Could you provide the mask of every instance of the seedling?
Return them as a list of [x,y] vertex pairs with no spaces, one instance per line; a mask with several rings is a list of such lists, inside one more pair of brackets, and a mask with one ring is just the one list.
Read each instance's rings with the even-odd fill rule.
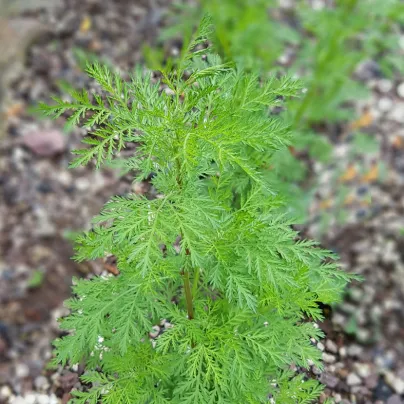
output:
[[120,275],[74,281],[74,296],[67,303],[72,313],[61,321],[61,327],[71,333],[56,341],[55,363],[72,365],[84,361],[87,366],[82,381],[90,386],[87,391],[74,391],[74,403],[139,403],[224,404],[267,403],[270,396],[282,403],[308,403],[315,399],[322,389],[318,382],[289,370],[291,364],[306,369],[311,362],[321,367],[321,353],[312,342],[323,336],[314,322],[323,318],[319,302],[328,304],[337,301],[351,276],[339,270],[334,254],[319,248],[314,241],[301,240],[280,211],[283,196],[274,193],[265,173],[275,150],[285,148],[291,140],[288,126],[269,111],[283,99],[300,93],[300,84],[289,78],[260,81],[258,77],[224,63],[205,46],[211,29],[209,19],[205,19],[173,69],[161,70],[159,82],[149,73],[137,70],[129,83],[99,64],[88,65],[87,73],[99,83],[101,94],[73,91],[71,103],[56,97],[54,106],[41,105],[41,110],[54,117],[72,110],[69,121],[92,130],[82,141],[89,147],[77,151],[72,167],[95,163],[97,167],[117,159],[128,144],[136,144],[136,152],[121,163],[141,181],[149,177],[159,197],[151,199],[133,194],[114,197],[94,219],[92,230],[78,237],[76,259],[80,261],[115,255]]

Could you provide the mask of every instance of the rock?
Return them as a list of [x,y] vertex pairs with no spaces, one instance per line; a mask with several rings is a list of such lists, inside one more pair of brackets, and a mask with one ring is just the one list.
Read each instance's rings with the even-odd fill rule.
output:
[[355,368],[357,372],[361,378],[366,378],[370,376],[370,368],[369,364],[363,363],[361,363],[357,362],[359,363],[355,363]]
[[25,395],[24,398],[26,404],[36,404],[37,402],[36,398],[37,395],[33,393],[29,393]]
[[401,379],[391,372],[386,372],[385,375],[385,380],[386,382],[396,393],[401,395],[404,394],[404,380]]
[[404,123],[404,103],[400,102],[398,103],[396,103],[390,113],[390,117],[391,119],[400,123]]
[[17,379],[21,379],[25,378],[30,375],[28,374],[30,373],[29,368],[26,364],[22,363],[18,363],[15,367],[15,375]]
[[66,142],[65,138],[61,132],[56,130],[39,130],[29,133],[24,136],[22,143],[33,152],[38,155],[42,157],[51,157],[60,154],[66,150]]
[[319,342],[318,341],[317,347],[320,351],[324,351],[325,348],[323,343]]
[[50,397],[44,394],[39,394],[36,396],[36,400],[37,404],[50,404]]
[[312,368],[312,372],[316,375],[321,375],[322,373],[322,372],[317,366],[313,366]]
[[341,347],[339,350],[339,354],[341,358],[345,358],[347,355],[347,351],[346,347]]
[[75,187],[80,191],[85,191],[89,189],[91,183],[90,182],[87,178],[82,177],[77,179],[76,179],[74,183]]
[[339,383],[339,379],[335,376],[329,373],[325,372],[321,375],[320,380],[320,382],[324,384],[328,387],[332,389],[334,389],[337,385]]
[[47,211],[41,208],[37,208],[35,212],[35,216],[37,217],[37,225],[35,229],[35,234],[39,237],[50,237],[56,234],[56,228],[54,224],[49,217]]
[[366,387],[372,390],[375,389],[378,384],[379,380],[379,375],[375,374],[373,374],[371,375],[365,379],[365,383]]
[[366,81],[380,77],[381,73],[381,70],[379,65],[376,61],[372,60],[367,60],[361,63],[360,63],[355,72],[357,76],[360,80]]
[[20,396],[15,396],[11,398],[9,402],[11,404],[27,404],[24,398]]
[[395,360],[395,356],[394,352],[390,351],[384,352],[386,353],[376,355],[375,359],[374,360],[375,364],[382,370],[385,370],[390,369],[393,367]]
[[37,390],[41,391],[45,391],[49,389],[50,385],[48,379],[44,376],[41,375],[35,378],[34,384]]
[[147,182],[143,181],[139,182],[134,182],[132,186],[132,188],[133,192],[139,195],[144,195],[148,190],[149,186]]
[[167,320],[164,324],[164,329],[169,329],[173,327],[173,324],[169,323]]
[[49,404],[59,404],[59,400],[55,394],[51,394],[49,398]]
[[355,357],[359,357],[362,353],[363,352],[363,348],[360,346],[356,344],[351,344],[347,349],[347,354],[350,356]]
[[59,379],[60,386],[62,387],[64,391],[70,391],[75,385],[75,384],[79,382],[79,379],[78,374],[73,372],[67,371],[67,372],[60,376]]
[[335,313],[334,313],[332,317],[332,321],[335,326],[344,327],[347,321],[346,316],[341,313],[337,312]]
[[58,175],[57,179],[61,185],[62,184],[65,187],[70,187],[72,184],[73,179],[71,174],[67,171],[62,171],[58,173]]
[[392,90],[393,86],[393,84],[391,80],[386,79],[382,79],[378,81],[377,86],[380,92],[385,93],[387,93]]
[[390,399],[388,399],[386,404],[402,404],[403,402],[400,397],[399,395],[394,395],[390,397],[388,398]]
[[2,400],[6,400],[12,395],[12,391],[9,386],[5,385],[0,388],[0,399]]
[[392,100],[390,98],[386,97],[382,97],[378,102],[377,106],[378,108],[381,112],[387,112],[391,110],[394,104]]
[[349,387],[350,386],[356,386],[361,384],[362,382],[361,378],[355,373],[354,374],[353,372],[348,374],[346,381]]
[[279,0],[279,7],[284,9],[287,10],[294,10],[292,9],[296,6],[295,5],[293,0]]
[[328,351],[335,354],[338,352],[338,346],[332,340],[328,339],[327,340],[325,346]]
[[403,82],[399,84],[397,88],[397,94],[401,97],[399,98],[404,98],[404,82]]
[[359,328],[356,333],[356,337],[358,341],[359,342],[364,343],[368,343],[371,339],[371,333],[369,329],[365,328]]
[[336,357],[333,355],[323,352],[322,357],[324,362],[330,364],[335,363],[336,361]]
[[160,331],[160,327],[156,325],[151,328],[154,330],[149,333],[150,338],[155,338],[159,335]]
[[337,404],[341,402],[342,400],[342,396],[339,394],[335,394],[334,399],[335,403],[337,403]]

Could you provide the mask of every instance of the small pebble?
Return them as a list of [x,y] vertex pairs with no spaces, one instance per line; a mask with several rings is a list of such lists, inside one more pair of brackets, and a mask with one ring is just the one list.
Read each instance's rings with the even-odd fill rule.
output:
[[395,104],[389,114],[391,119],[396,121],[400,123],[404,123],[404,103],[400,102],[400,103]]
[[26,364],[22,363],[20,363],[16,365],[15,370],[15,375],[17,379],[21,379],[26,378],[29,374],[29,368]]
[[347,352],[349,356],[355,357],[359,357],[362,353],[363,352],[363,348],[360,346],[356,344],[352,344],[347,348]]
[[342,400],[342,396],[339,394],[335,394],[334,397],[335,404],[336,402],[337,404],[341,402]]
[[12,394],[12,392],[9,386],[5,385],[0,388],[0,397],[1,399],[5,399],[9,398]]
[[394,395],[390,397],[389,398],[386,403],[387,404],[403,404],[403,402],[400,397],[399,395]]
[[386,384],[390,386],[396,393],[401,395],[404,394],[404,380],[401,379],[391,372],[386,372],[385,374],[385,378]]
[[35,379],[34,384],[38,391],[46,391],[50,386],[48,379],[44,376],[40,375]]
[[36,404],[37,402],[36,397],[37,399],[37,394],[31,393],[29,393],[25,395],[24,398],[26,404]]
[[333,375],[326,372],[324,372],[321,377],[320,380],[320,382],[324,384],[328,387],[332,389],[334,389],[340,381],[339,378]]
[[152,327],[153,332],[152,330],[149,334],[149,335],[151,338],[155,338],[159,335],[160,331],[160,327],[156,325]]
[[345,347],[341,347],[339,350],[339,354],[341,358],[345,358],[347,355],[347,349]]
[[317,347],[320,351],[324,351],[325,347],[323,343],[319,342],[318,341]]
[[326,342],[326,349],[330,352],[336,354],[338,351],[338,346],[333,341],[328,339]]
[[378,102],[378,109],[383,112],[387,112],[390,111],[393,105],[393,101],[390,98],[386,97],[382,97]]
[[322,357],[324,362],[330,364],[335,363],[336,361],[336,357],[333,355],[323,352]]
[[360,377],[355,373],[349,373],[347,377],[346,381],[349,387],[350,386],[354,386],[362,384],[360,383],[362,382]]
[[355,368],[357,372],[361,378],[366,378],[370,376],[370,368],[369,364],[363,363],[355,363]]
[[21,143],[37,155],[43,157],[50,157],[61,153],[65,150],[66,146],[66,141],[64,135],[60,131],[54,130],[39,130],[28,133],[24,137]]
[[379,80],[377,85],[380,92],[385,93],[386,93],[392,90],[393,86],[393,84],[391,80],[386,79],[382,79],[380,80]]
[[404,82],[403,82],[398,85],[397,90],[398,95],[402,98],[404,98]]
[[322,372],[318,367],[314,366],[312,368],[312,372],[316,375],[321,375],[322,373]]
[[76,179],[75,183],[74,183],[76,187],[79,191],[83,191],[87,190],[90,186],[90,181],[86,178],[83,177],[81,178]]
[[9,402],[11,404],[27,404],[27,403],[23,397],[19,396],[15,396],[11,398]]

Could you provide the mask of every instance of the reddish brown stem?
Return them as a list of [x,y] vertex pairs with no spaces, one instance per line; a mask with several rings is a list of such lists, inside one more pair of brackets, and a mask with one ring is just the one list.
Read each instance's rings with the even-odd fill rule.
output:
[[190,283],[189,273],[188,271],[184,271],[183,275],[184,287],[186,302],[187,309],[188,315],[188,317],[191,321],[194,317],[193,308],[192,295]]

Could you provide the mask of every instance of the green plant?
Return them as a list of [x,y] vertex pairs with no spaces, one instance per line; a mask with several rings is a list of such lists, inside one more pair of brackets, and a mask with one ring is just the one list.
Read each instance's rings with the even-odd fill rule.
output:
[[[279,209],[282,196],[271,193],[271,184],[264,175],[273,153],[289,144],[289,130],[280,119],[270,114],[270,110],[281,102],[279,97],[289,97],[299,93],[300,84],[288,78],[260,83],[257,77],[223,63],[204,46],[211,27],[206,18],[190,44],[185,48],[174,69],[161,71],[161,82],[155,82],[151,75],[138,70],[129,83],[97,63],[86,70],[100,85],[105,95],[71,92],[72,103],[55,97],[55,106],[40,105],[43,112],[54,117],[73,110],[69,120],[94,130],[82,140],[89,147],[77,151],[73,167],[95,160],[97,166],[116,158],[127,144],[136,143],[136,153],[119,164],[137,173],[137,179],[146,179],[153,172],[152,183],[159,195],[155,200],[133,195],[114,197],[94,220],[94,228],[78,238],[76,259],[83,260],[115,254],[120,276],[74,281],[74,297],[67,302],[72,313],[61,321],[61,328],[72,332],[56,342],[56,362],[64,365],[85,361],[87,370],[81,379],[90,386],[87,392],[73,391],[75,403],[179,403],[265,403],[270,395],[284,403],[309,403],[322,391],[317,381],[295,374],[289,368],[292,363],[307,369],[310,360],[320,367],[321,354],[309,338],[319,339],[323,334],[312,322],[323,318],[318,304],[337,301],[351,276],[339,270],[333,254],[317,247],[315,242],[300,239]],[[161,331],[158,327],[169,320],[170,326]]]
[[302,128],[302,124],[308,126],[326,121],[345,121],[353,117],[349,102],[359,98],[366,98],[368,94],[363,84],[353,79],[353,75],[360,62],[365,61],[370,58],[380,59],[387,73],[389,65],[391,70],[395,67],[384,58],[386,51],[394,54],[399,41],[398,24],[402,23],[404,16],[404,6],[400,0],[337,0],[334,7],[327,6],[319,10],[313,10],[306,1],[300,0],[297,9],[297,17],[302,28],[300,37],[303,38],[299,45],[291,71],[305,77],[307,88],[303,101],[290,107],[298,128]]
[[277,0],[201,0],[193,3],[175,2],[172,7],[172,11],[168,13],[168,25],[161,34],[162,41],[172,38],[182,38],[189,36],[199,22],[200,16],[206,13],[212,16],[215,26],[215,32],[212,38],[214,45],[225,60],[235,61],[246,69],[259,70],[266,75],[268,68],[273,68],[274,64],[284,50],[286,43],[298,43],[297,32],[286,24],[282,23],[271,17],[271,12],[276,10]]
[[402,56],[397,51],[400,35],[400,25],[404,20],[404,4],[399,0],[337,0],[317,10],[306,0],[296,0],[294,7],[287,11],[280,11],[275,0],[253,0],[245,1],[223,0],[200,0],[191,3],[180,1],[175,3],[173,12],[167,17],[168,27],[163,33],[162,39],[185,37],[198,22],[201,14],[209,12],[218,28],[213,40],[223,58],[227,60],[235,60],[264,77],[269,72],[280,67],[280,55],[287,53],[291,55],[289,62],[282,68],[304,80],[306,91],[301,99],[288,99],[287,104],[287,120],[292,121],[295,134],[294,149],[297,153],[292,153],[283,148],[273,160],[274,181],[278,180],[281,192],[289,199],[289,210],[302,221],[306,221],[309,201],[308,195],[314,194],[315,181],[307,181],[307,163],[298,156],[309,154],[310,160],[324,162],[331,156],[331,142],[319,127],[333,123],[354,119],[352,101],[369,96],[364,84],[354,79],[354,73],[359,63],[375,57],[387,75],[402,67]]

